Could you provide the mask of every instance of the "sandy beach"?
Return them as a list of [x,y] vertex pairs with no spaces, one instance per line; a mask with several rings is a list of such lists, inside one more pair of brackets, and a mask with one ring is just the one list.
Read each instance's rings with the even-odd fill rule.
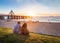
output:
[[[31,32],[43,34],[51,35],[60,36],[60,23],[58,22],[27,22],[28,26],[27,26],[29,31]],[[4,27],[11,28],[13,29],[15,25],[17,22],[18,21],[11,21],[7,22],[7,21],[0,20],[0,27]],[[21,26],[22,26],[24,22],[21,22]]]

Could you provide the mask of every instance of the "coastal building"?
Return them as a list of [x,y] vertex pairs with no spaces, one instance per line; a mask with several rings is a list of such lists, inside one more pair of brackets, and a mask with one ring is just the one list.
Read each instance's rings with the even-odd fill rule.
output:
[[9,14],[8,15],[4,15],[0,14],[0,20],[4,20],[11,19],[9,20],[15,19],[13,20],[18,19],[30,19],[32,17],[30,16],[26,16],[22,15],[24,16],[20,15],[15,15],[13,11],[11,10]]

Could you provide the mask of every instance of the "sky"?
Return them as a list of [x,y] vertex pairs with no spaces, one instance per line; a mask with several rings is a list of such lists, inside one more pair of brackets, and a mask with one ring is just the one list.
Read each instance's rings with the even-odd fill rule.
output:
[[12,10],[16,13],[34,13],[47,14],[60,14],[60,0],[0,0],[0,13],[7,14]]

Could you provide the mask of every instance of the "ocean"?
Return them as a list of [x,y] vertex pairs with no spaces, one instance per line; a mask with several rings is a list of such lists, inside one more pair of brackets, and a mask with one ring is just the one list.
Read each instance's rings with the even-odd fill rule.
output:
[[32,21],[36,21],[43,22],[60,22],[60,16],[45,16],[43,17],[37,16],[33,17],[32,16]]

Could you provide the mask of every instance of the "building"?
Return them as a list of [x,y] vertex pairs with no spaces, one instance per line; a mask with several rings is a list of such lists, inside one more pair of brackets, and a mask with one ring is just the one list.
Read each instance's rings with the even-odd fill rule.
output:
[[27,16],[15,15],[13,11],[11,10],[9,14],[7,15],[0,15],[0,20],[4,20],[11,19],[9,20],[16,19],[30,19],[31,17],[32,16]]

